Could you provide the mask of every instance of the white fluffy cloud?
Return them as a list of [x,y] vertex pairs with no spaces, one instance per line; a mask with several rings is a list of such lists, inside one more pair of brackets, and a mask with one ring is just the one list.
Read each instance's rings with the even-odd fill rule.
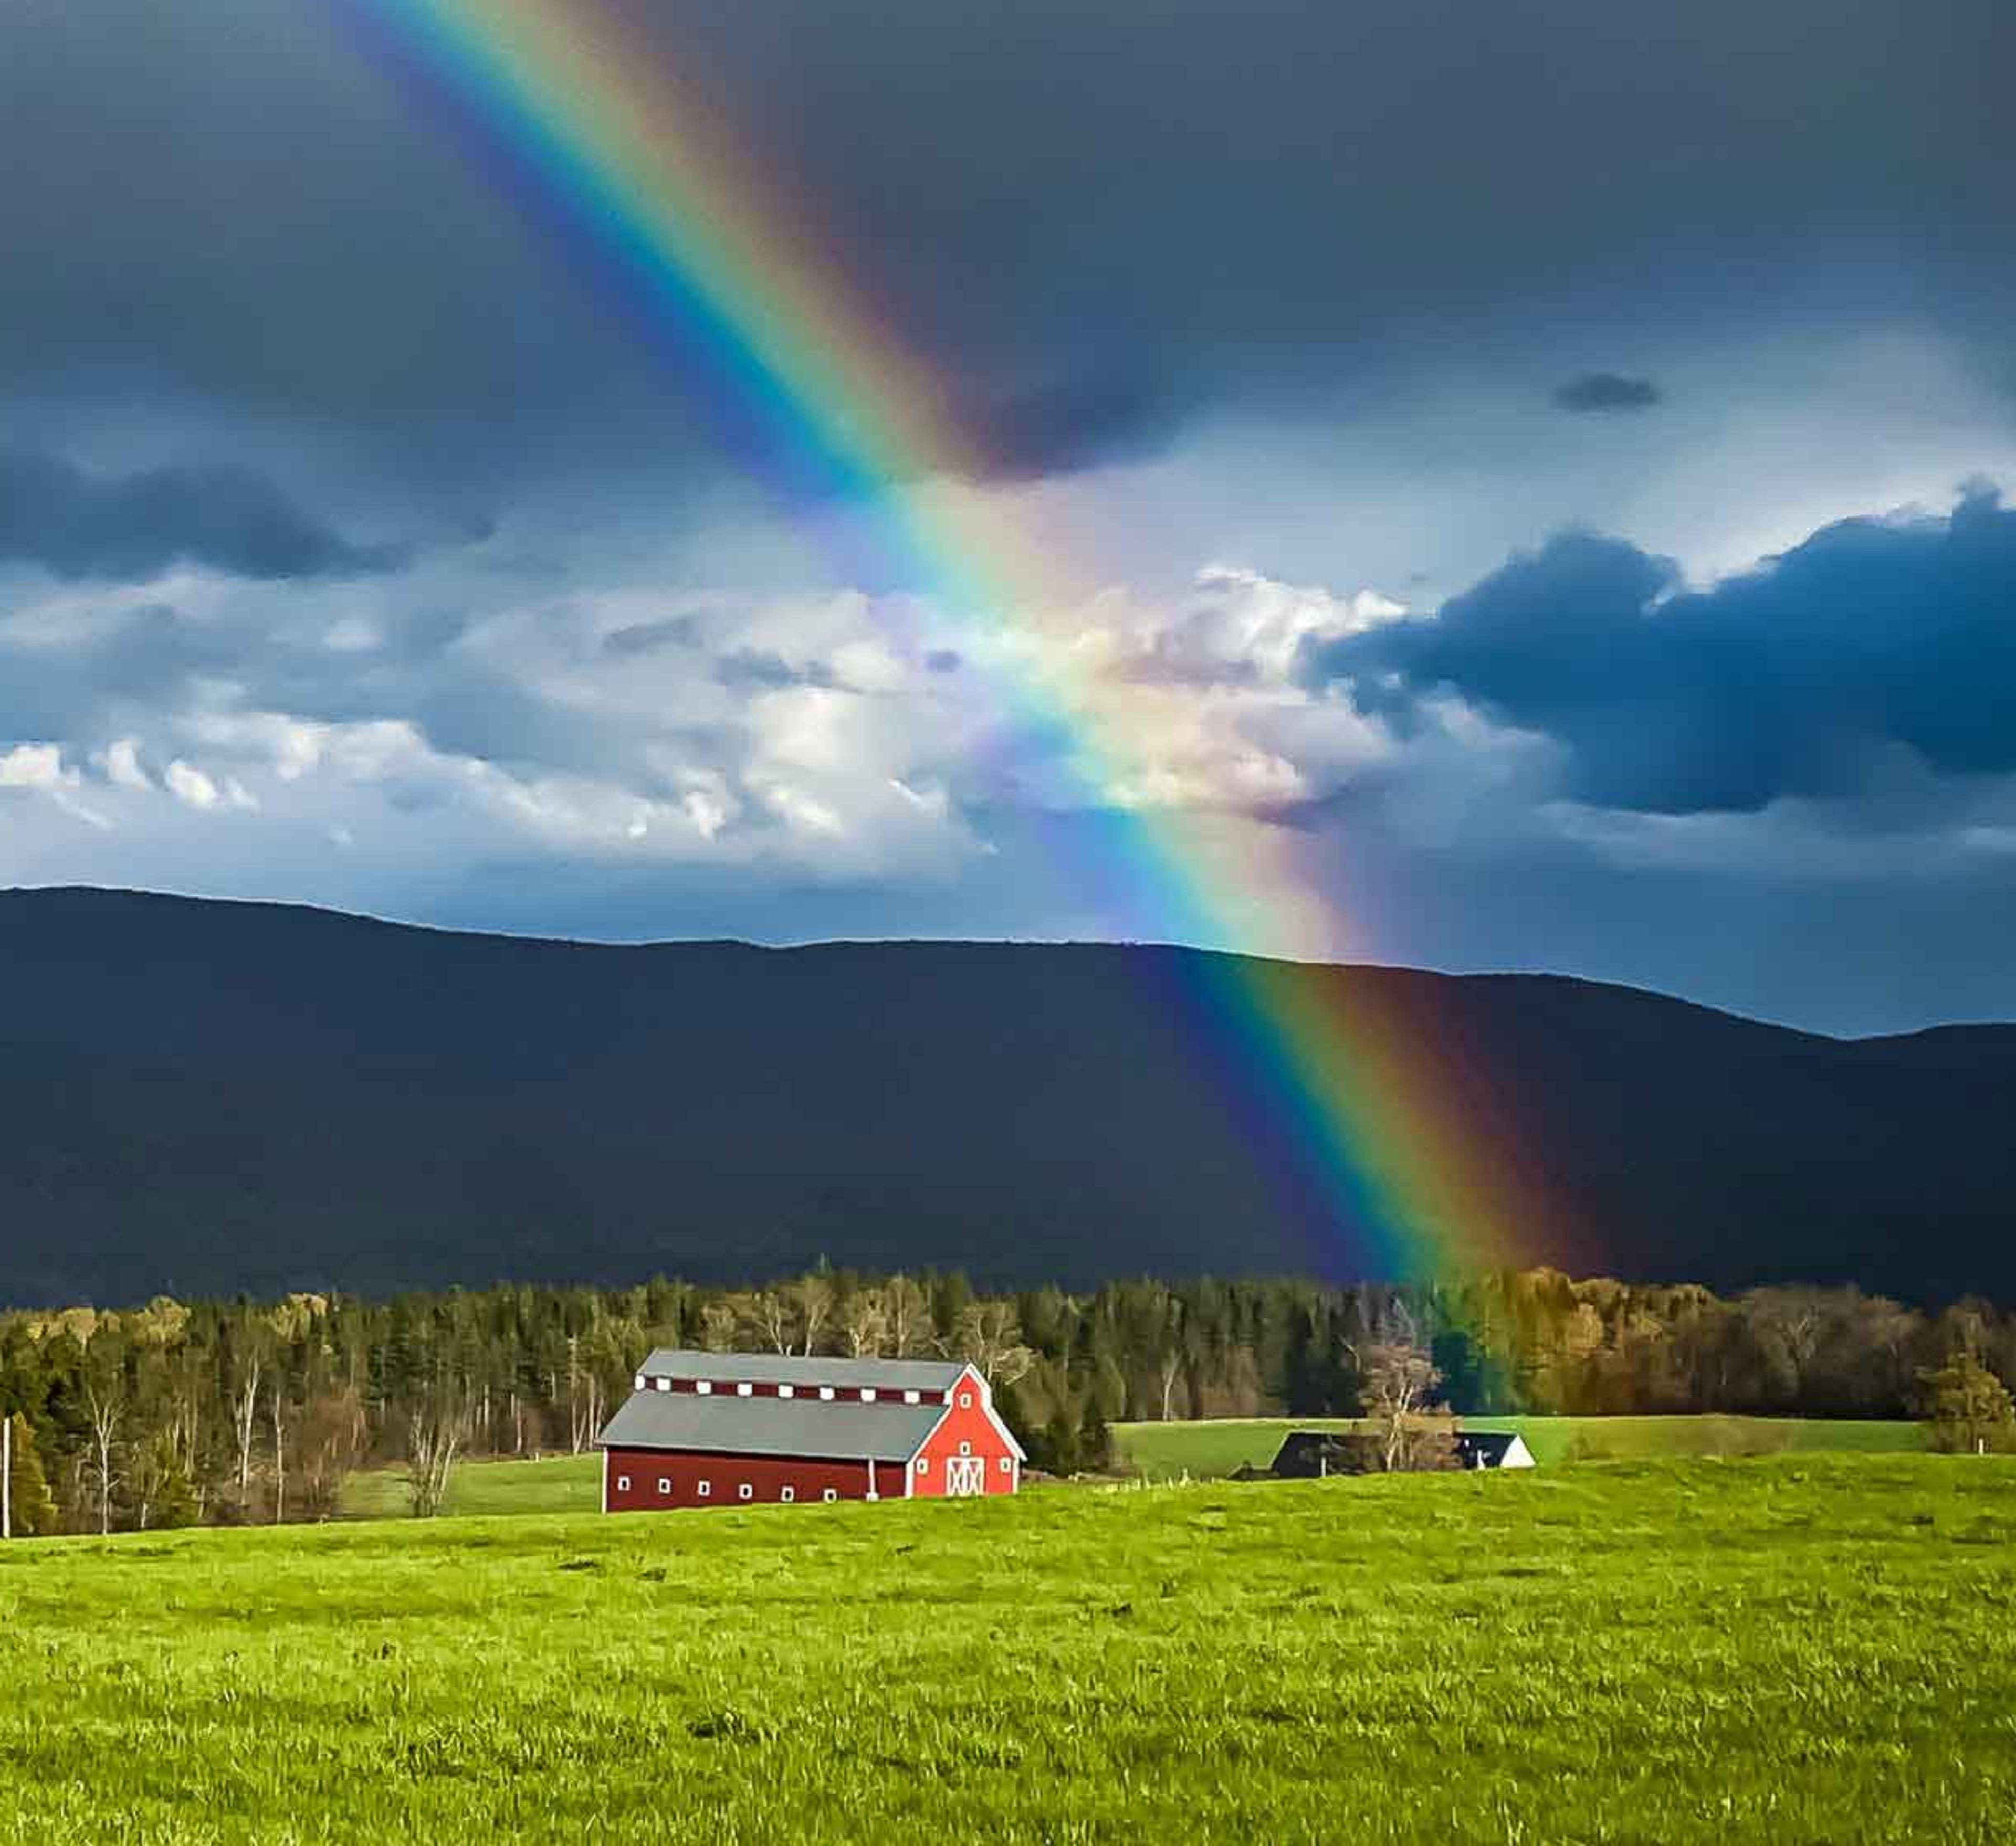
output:
[[[171,583],[175,602],[56,589],[0,617],[0,678],[18,660],[70,735],[6,741],[9,700],[0,693],[0,786],[69,796],[68,822],[81,806],[142,857],[211,862],[259,845],[269,864],[313,862],[340,841],[351,864],[471,865],[506,857],[764,869],[786,879],[942,878],[993,849],[989,832],[1005,813],[1117,805],[1267,817],[1317,799],[1391,754],[1391,742],[1341,702],[1316,700],[1295,678],[1298,651],[1388,617],[1399,606],[1370,592],[1341,596],[1215,566],[1167,603],[1114,590],[1033,625],[959,630],[917,599],[860,593],[765,597],[623,590],[559,598],[508,581],[491,587],[493,607],[434,628],[411,605],[441,590],[427,581],[244,593],[202,578]],[[52,875],[77,876],[75,847],[49,835]],[[124,859],[85,876],[129,876]]]
[[54,744],[24,743],[0,753],[0,788],[47,791],[75,786],[79,779],[76,771],[65,768],[61,747]]

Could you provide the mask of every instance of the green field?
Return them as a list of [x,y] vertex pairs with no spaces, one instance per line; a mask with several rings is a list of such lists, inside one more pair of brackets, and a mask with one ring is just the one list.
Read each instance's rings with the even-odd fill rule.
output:
[[[1588,1417],[1464,1417],[1466,1429],[1519,1430],[1539,1463],[1689,1456],[1736,1457],[1798,1452],[1896,1453],[1918,1452],[1924,1446],[1922,1427],[1914,1423],[1833,1421],[1716,1416]],[[1113,1426],[1116,1451],[1129,1468],[1149,1479],[1218,1479],[1247,1464],[1263,1467],[1271,1462],[1286,1434],[1297,1429],[1351,1429],[1349,1420],[1269,1418],[1195,1422],[1125,1423]]]
[[[450,1477],[446,1511],[456,1516],[598,1511],[599,1504],[600,1453],[595,1452],[579,1456],[561,1456],[527,1460],[472,1462],[459,1465]],[[345,1517],[363,1518],[397,1517],[410,1512],[404,1470],[394,1468],[373,1470],[352,1477],[345,1487],[342,1507]]]
[[[1465,1418],[1464,1427],[1520,1430],[1540,1463],[1691,1456],[1738,1457],[1798,1452],[1901,1453],[1918,1452],[1924,1444],[1921,1426],[1910,1423],[1709,1416]],[[1117,1456],[1127,1470],[1150,1481],[1208,1480],[1228,1476],[1245,1463],[1266,1466],[1291,1429],[1350,1429],[1348,1420],[1275,1419],[1116,1424],[1113,1431]],[[452,1477],[447,1510],[455,1516],[593,1511],[599,1502],[599,1456],[592,1453],[524,1461],[472,1462],[460,1466]],[[385,1468],[353,1477],[344,1494],[344,1514],[354,1519],[399,1517],[408,1510],[403,1473]]]
[[657,1841],[1236,1840],[2001,1841],[2016,1830],[2016,1463],[1936,1456],[1815,1456],[1302,1483],[1053,1491],[997,1502],[386,1523],[0,1546],[0,1838],[27,1843],[547,1839]]

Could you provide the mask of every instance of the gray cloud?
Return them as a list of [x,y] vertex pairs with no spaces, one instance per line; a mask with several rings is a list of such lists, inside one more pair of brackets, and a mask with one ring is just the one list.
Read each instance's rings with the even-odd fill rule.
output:
[[1985,488],[1972,489],[1946,520],[1848,519],[1823,528],[1780,558],[1702,592],[1683,589],[1676,567],[1621,540],[1570,533],[1505,566],[1428,617],[1401,621],[1312,650],[1305,668],[1316,682],[1345,681],[1359,707],[1406,722],[1424,700],[1450,690],[1504,724],[1550,736],[1568,751],[1567,792],[1595,805],[1663,813],[1757,811],[1783,796],[1842,797],[1867,787],[1887,751],[1902,747],[1943,776],[2016,772],[2016,514]]
[[[1721,0],[1648,20],[1586,0],[1489,16],[1449,0],[1380,12],[1285,0],[1174,10],[1147,42],[1126,11],[880,0],[871,31],[848,9],[689,8],[584,0],[582,25],[614,15],[684,74],[872,297],[1004,473],[1027,477],[1154,452],[1197,411],[1229,402],[1323,415],[1319,392],[1373,383],[1409,327],[1452,346],[1524,303],[1588,323],[1654,311],[1694,324],[1802,297],[1832,324],[1865,324],[1896,310],[2008,354],[2007,333],[1979,312],[1983,278],[2011,273],[2003,185],[2016,131],[1979,74],[2016,63],[2016,16],[1997,0],[1953,0],[1933,31],[1903,0],[1788,0],[1766,11]],[[0,300],[0,394],[99,402],[153,394],[345,430],[408,481],[607,464],[703,480],[747,459],[722,444],[706,351],[653,319],[581,232],[528,214],[505,155],[336,21],[350,9],[310,9],[280,31],[260,0],[146,9],[77,0],[14,19],[0,81],[0,164],[37,182],[0,190],[0,247],[34,251]],[[1420,135],[1420,98],[1435,99],[1435,134]],[[1340,106],[1337,73],[1367,74]]]
[[968,417],[984,434],[987,473],[995,478],[1026,479],[1074,472],[1094,465],[1150,455],[1175,439],[1187,405],[1169,385],[1130,376],[1115,362],[1067,380],[968,408]]
[[694,615],[685,615],[624,626],[609,633],[603,641],[603,651],[617,658],[635,658],[666,648],[690,648],[698,645],[700,634],[699,619]]
[[297,507],[271,483],[242,469],[215,466],[171,466],[121,476],[91,475],[56,456],[0,450],[0,559],[35,563],[61,578],[144,581],[184,563],[254,580],[352,576],[389,571],[405,560],[397,548],[356,545]]
[[1663,401],[1663,394],[1654,381],[1605,372],[1582,373],[1560,384],[1552,394],[1552,401],[1557,408],[1579,414],[1637,411],[1656,406]]
[[814,661],[803,666],[794,665],[772,650],[745,647],[734,650],[717,660],[713,669],[715,682],[727,689],[739,690],[769,690],[797,686],[832,686],[835,682],[831,670],[824,662]]

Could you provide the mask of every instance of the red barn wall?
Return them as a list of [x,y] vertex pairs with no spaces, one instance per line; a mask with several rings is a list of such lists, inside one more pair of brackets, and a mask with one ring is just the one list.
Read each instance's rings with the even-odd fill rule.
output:
[[916,1459],[926,1464],[921,1473],[913,1461],[909,1492],[912,1497],[945,1497],[948,1490],[948,1463],[963,1456],[983,1462],[981,1492],[988,1495],[1013,1493],[1019,1485],[1019,1467],[1007,1441],[985,1407],[985,1393],[976,1378],[963,1378],[956,1388],[952,1404]]
[[[606,1506],[610,1512],[778,1504],[786,1486],[794,1489],[796,1503],[823,1503],[825,1489],[832,1488],[838,1499],[863,1499],[869,1492],[869,1466],[864,1461],[833,1461],[614,1448],[604,1454]],[[874,1464],[877,1489],[883,1497],[902,1497],[905,1464],[891,1462]],[[702,1481],[711,1484],[711,1493],[704,1498],[698,1490]],[[746,1502],[738,1490],[745,1484],[753,1490]],[[669,1483],[668,1492],[658,1491],[661,1479]]]

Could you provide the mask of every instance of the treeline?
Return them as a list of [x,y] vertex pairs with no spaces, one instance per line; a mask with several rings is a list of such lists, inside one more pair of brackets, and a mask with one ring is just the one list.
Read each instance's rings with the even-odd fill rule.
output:
[[2016,1386],[2016,1317],[1972,1300],[1931,1313],[1848,1289],[1773,1287],[1725,1300],[1702,1288],[1575,1280],[1548,1270],[1492,1274],[1452,1286],[1326,1287],[1296,1282],[1118,1282],[1085,1294],[1049,1289],[982,1296],[959,1274],[875,1278],[822,1270],[769,1288],[730,1292],[660,1279],[626,1290],[517,1286],[405,1296],[382,1302],[297,1294],[279,1303],[156,1301],[139,1309],[0,1314],[0,1409],[13,1427],[15,1529],[83,1531],[328,1518],[356,1469],[405,1463],[416,1512],[436,1510],[456,1459],[586,1450],[654,1345],[885,1355],[956,1355],[979,1366],[1037,1465],[1063,1473],[1106,1466],[1113,1422],[1272,1414],[1349,1416],[1373,1408],[1395,1352],[1418,1355],[1427,1398],[1457,1412],[1737,1412],[1874,1418],[1914,1414],[1924,1374],[1964,1354]]

